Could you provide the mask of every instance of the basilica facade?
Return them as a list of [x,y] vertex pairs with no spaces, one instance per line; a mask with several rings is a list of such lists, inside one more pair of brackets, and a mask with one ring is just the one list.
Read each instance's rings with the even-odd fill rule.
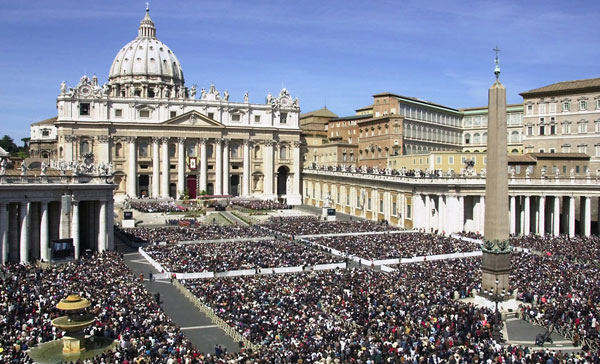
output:
[[292,205],[301,203],[300,175],[301,170],[299,114],[299,102],[284,88],[276,95],[268,94],[264,103],[251,103],[247,91],[241,101],[232,101],[227,90],[221,92],[213,85],[198,90],[196,86],[186,87],[182,67],[174,53],[156,37],[156,29],[147,9],[140,24],[137,37],[119,50],[111,66],[108,82],[100,85],[96,76],[83,76],[75,87],[69,87],[63,81],[57,101],[58,115],[54,118],[32,124],[30,150],[33,158],[62,160],[75,163],[92,153],[97,163],[110,164],[115,171],[115,199],[137,196],[181,198],[187,196],[194,198],[199,194],[222,196],[226,195],[269,199],[280,198]]

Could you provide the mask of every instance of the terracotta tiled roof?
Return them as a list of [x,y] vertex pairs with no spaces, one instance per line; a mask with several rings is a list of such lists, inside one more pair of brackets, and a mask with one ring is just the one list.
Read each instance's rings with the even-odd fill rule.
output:
[[333,118],[337,117],[337,115],[325,107],[320,109],[303,114],[300,115],[300,118],[304,118],[312,116],[325,117],[333,117]]
[[553,93],[559,93],[569,91],[575,91],[593,89],[600,89],[600,78],[595,78],[591,79],[587,79],[568,81],[561,82],[538,88],[527,91],[519,94],[523,97],[536,94]]
[[32,125],[44,125],[48,124],[52,125],[57,119],[57,117],[52,117],[54,118],[51,118],[36,122],[31,124]]

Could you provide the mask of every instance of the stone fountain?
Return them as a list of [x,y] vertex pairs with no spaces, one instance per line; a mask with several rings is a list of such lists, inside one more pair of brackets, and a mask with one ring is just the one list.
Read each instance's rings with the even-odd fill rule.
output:
[[31,359],[40,364],[53,364],[63,362],[67,362],[90,358],[98,355],[105,351],[112,349],[116,346],[116,341],[110,338],[98,337],[85,337],[84,329],[95,322],[95,318],[87,310],[91,305],[90,301],[77,295],[70,295],[64,298],[56,305],[57,309],[65,312],[67,316],[62,316],[52,320],[52,325],[66,333],[60,340],[56,340],[40,344],[28,351],[27,353]]

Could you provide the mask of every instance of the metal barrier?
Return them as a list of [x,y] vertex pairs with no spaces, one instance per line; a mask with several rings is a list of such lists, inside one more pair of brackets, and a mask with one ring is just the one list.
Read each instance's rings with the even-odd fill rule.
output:
[[261,351],[261,345],[254,344],[249,340],[238,332],[235,328],[231,327],[228,323],[217,315],[212,308],[202,302],[182,284],[178,280],[174,280],[173,283],[176,288],[192,303],[212,321],[215,325],[221,329],[235,341],[239,341],[243,342],[245,348],[249,348],[256,352]]
[[[540,326],[546,329],[549,329],[550,325],[543,317],[536,317],[524,312],[523,317],[524,320],[529,322],[532,324]],[[571,341],[575,344],[574,337],[575,339],[576,332],[568,327],[562,326],[555,326],[554,330],[560,335]],[[582,347],[586,345],[591,349],[595,351],[600,350],[600,344],[592,339],[586,338],[580,338],[578,344]]]

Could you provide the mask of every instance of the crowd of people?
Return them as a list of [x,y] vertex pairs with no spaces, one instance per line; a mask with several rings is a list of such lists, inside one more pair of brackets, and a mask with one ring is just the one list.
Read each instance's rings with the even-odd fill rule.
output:
[[155,200],[134,199],[130,199],[125,202],[125,208],[132,208],[137,210],[141,212],[149,213],[158,212],[163,213],[181,211],[186,210],[181,206],[176,205],[173,200],[163,200],[165,201]]
[[2,283],[0,296],[0,363],[34,363],[25,352],[39,343],[61,338],[64,333],[51,325],[51,320],[64,314],[55,308],[58,301],[70,294],[78,294],[90,300],[92,305],[89,309],[96,319],[95,323],[84,331],[88,335],[117,340],[116,349],[79,363],[93,364],[116,363],[196,363],[213,364],[236,358],[246,359],[250,354],[223,354],[218,358],[198,352],[162,310],[141,283],[137,281],[118,253],[106,252],[71,263],[43,268],[33,265],[10,264],[0,267],[0,276]]
[[[479,259],[452,260],[403,265],[396,272],[386,273],[363,269],[339,270],[280,275],[227,278],[208,280],[186,280],[185,284],[201,301],[210,306],[225,320],[251,341],[262,346],[261,357],[269,363],[406,363],[460,363],[525,362],[532,363],[568,360],[577,360],[574,354],[554,353],[543,350],[536,351],[520,346],[500,346],[491,336],[493,324],[502,324],[496,320],[492,311],[459,301],[454,298],[466,297],[480,282]],[[597,356],[589,359],[599,360]]]
[[525,248],[547,254],[559,255],[580,260],[591,261],[597,260],[600,255],[600,237],[596,236],[585,237],[583,236],[575,236],[571,238],[567,235],[554,236],[550,235],[539,236],[535,235],[530,235],[526,236],[515,236],[510,239],[511,246]]
[[268,224],[263,225],[272,230],[296,236],[298,235],[347,233],[368,232],[389,231],[398,229],[384,222],[376,222],[365,220],[343,221],[322,221],[313,216],[291,216],[287,217],[271,217]]
[[246,209],[255,210],[276,210],[289,209],[292,207],[285,203],[273,200],[232,200],[232,205],[241,207]]
[[235,225],[203,224],[187,227],[183,226],[173,227],[149,227],[127,228],[118,229],[118,232],[133,242],[140,243],[158,243],[162,242],[171,243],[176,243],[182,241],[214,240],[219,239],[250,238],[264,237],[269,235],[265,231],[252,227],[246,227]]
[[478,244],[456,239],[446,236],[415,232],[417,233],[372,234],[365,235],[343,236],[322,237],[311,239],[311,241],[340,251],[352,255],[369,260],[378,260],[398,258],[408,258],[418,256],[423,256],[476,251],[481,249]]
[[286,267],[313,266],[319,264],[339,263],[341,259],[334,256],[323,250],[319,250],[297,241],[281,240],[260,240],[258,241],[233,241],[213,243],[204,243],[180,245],[168,245],[164,246],[154,245],[145,247],[144,250],[168,272],[185,273],[208,272],[221,272],[235,270]]

